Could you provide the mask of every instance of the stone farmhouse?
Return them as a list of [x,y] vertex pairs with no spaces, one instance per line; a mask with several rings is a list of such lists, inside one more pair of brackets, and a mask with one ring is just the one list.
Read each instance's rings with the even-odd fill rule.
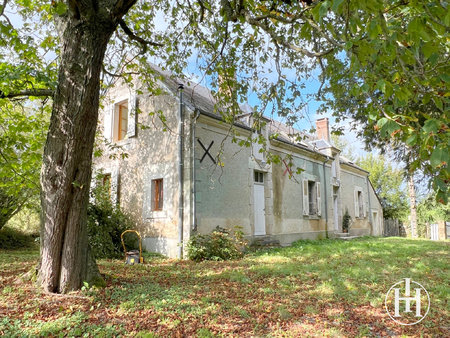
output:
[[[272,240],[286,246],[299,239],[317,239],[336,236],[342,232],[343,217],[346,211],[351,216],[349,235],[382,235],[383,210],[368,177],[369,173],[342,157],[339,150],[330,143],[328,118],[317,120],[317,136],[308,135],[300,142],[293,137],[294,129],[274,120],[265,119],[265,125],[259,130],[252,129],[253,115],[250,106],[244,105],[234,125],[238,140],[244,141],[259,132],[266,140],[271,153],[280,155],[281,159],[291,158],[292,168],[285,159],[278,163],[268,163],[260,145],[256,143],[248,147],[240,146],[229,134],[230,127],[214,109],[215,101],[208,89],[196,84],[184,84],[184,89],[180,92],[179,81],[173,79],[165,72],[157,70],[162,76],[158,84],[165,94],[155,96],[147,93],[137,94],[138,84],[131,88],[119,84],[109,91],[103,108],[100,112],[99,132],[115,147],[105,147],[101,157],[94,159],[94,175],[101,172],[103,184],[110,185],[111,199],[133,218],[143,238],[143,245],[146,250],[158,252],[170,257],[182,257],[184,243],[195,233],[209,233],[218,226],[225,228],[241,226],[248,240]],[[128,158],[113,155],[120,151],[126,151]],[[294,168],[304,169],[297,175]]]

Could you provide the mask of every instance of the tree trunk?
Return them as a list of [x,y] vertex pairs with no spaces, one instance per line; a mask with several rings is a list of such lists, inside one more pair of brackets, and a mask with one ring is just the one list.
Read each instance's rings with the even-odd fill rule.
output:
[[110,2],[99,5],[97,0],[79,6],[77,1],[71,1],[72,7],[61,19],[60,31],[61,45],[60,65],[49,130],[44,152],[41,180],[42,191],[41,196],[41,246],[39,270],[39,281],[45,291],[63,293],[79,289],[84,281],[90,282],[100,275],[88,246],[87,231],[87,208],[91,175],[92,154],[98,116],[100,80],[101,67],[108,42],[117,25],[117,18],[113,17],[113,6]]
[[417,216],[416,201],[416,197],[414,179],[413,174],[409,174],[408,179],[408,187],[410,202],[410,219],[411,237],[413,238],[417,238]]

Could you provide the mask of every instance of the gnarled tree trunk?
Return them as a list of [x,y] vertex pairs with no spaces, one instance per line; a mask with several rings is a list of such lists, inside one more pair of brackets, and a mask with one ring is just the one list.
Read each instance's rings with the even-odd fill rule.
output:
[[41,252],[39,270],[39,282],[46,291],[63,293],[80,288],[84,280],[88,282],[99,276],[98,268],[89,252],[86,225],[93,146],[98,116],[100,77],[104,56],[108,42],[120,19],[136,1],[104,0],[82,1],[72,0],[68,1],[69,9],[67,13],[60,17],[61,61],[48,136],[45,148],[41,176],[42,193],[41,198],[42,213],[41,220]]

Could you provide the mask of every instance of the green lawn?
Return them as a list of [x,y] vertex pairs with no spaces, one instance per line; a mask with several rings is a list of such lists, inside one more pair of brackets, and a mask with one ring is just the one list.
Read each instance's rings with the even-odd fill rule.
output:
[[[207,337],[220,336],[372,336],[399,335],[450,336],[450,321],[448,301],[450,293],[449,280],[450,242],[437,242],[396,238],[365,238],[350,241],[330,240],[297,242],[293,247],[254,253],[239,261],[198,263],[165,259],[149,256],[145,265],[125,266],[122,261],[101,260],[99,264],[108,286],[99,290],[88,289],[66,296],[44,295],[29,282],[17,282],[17,277],[31,268],[38,258],[38,251],[0,251],[0,335],[13,336],[34,336],[38,335],[107,337],[120,335],[148,337],[187,336]],[[384,310],[384,298],[390,286],[406,277],[421,283],[429,292],[431,299],[430,313],[422,322],[413,326],[401,326],[390,319]]]

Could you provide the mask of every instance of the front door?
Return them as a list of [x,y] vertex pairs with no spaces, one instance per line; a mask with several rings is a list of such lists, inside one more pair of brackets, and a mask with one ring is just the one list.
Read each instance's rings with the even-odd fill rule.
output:
[[372,231],[371,235],[375,235],[379,233],[379,228],[378,213],[377,211],[373,211],[372,214],[372,223],[373,221]]
[[264,187],[264,173],[256,171],[254,173],[254,226],[255,232],[254,230],[254,235],[266,235],[265,222],[265,210]]
[[338,197],[336,196],[334,196],[333,214],[334,218],[333,217],[334,225],[334,230],[337,232],[339,229],[339,223],[338,206]]

